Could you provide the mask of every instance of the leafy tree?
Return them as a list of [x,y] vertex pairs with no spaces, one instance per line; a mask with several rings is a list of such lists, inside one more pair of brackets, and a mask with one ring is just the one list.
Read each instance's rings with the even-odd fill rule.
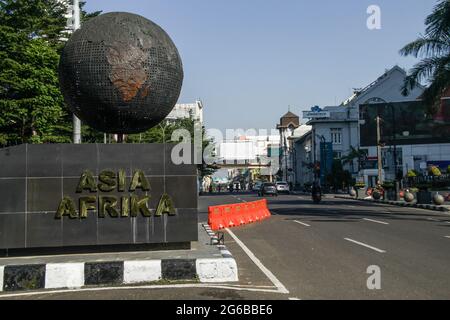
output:
[[349,148],[351,148],[349,154],[341,158],[343,164],[349,164],[353,162],[355,160],[353,159],[358,159],[358,170],[360,170],[361,163],[360,163],[362,158],[366,156],[366,151],[359,149],[357,149],[352,146]]
[[[126,139],[128,143],[177,143],[177,141],[172,141],[172,135],[175,130],[182,128],[190,132],[192,144],[194,140],[195,122],[191,116],[190,118],[171,120],[165,120],[153,128],[141,134],[129,135]],[[218,170],[218,167],[214,165],[209,165],[204,162],[200,165],[198,165],[198,169],[200,177],[211,176]],[[204,127],[202,127],[202,153],[210,144],[214,145],[213,139],[207,138],[206,135],[206,131]]]
[[352,178],[350,172],[346,170],[343,169],[343,166],[341,160],[336,159],[338,160],[334,160],[331,173],[326,177],[327,181],[328,184],[334,188],[334,190],[342,189],[342,188],[350,186],[352,182]]
[[410,43],[401,49],[400,53],[405,56],[421,57],[423,60],[415,65],[405,80],[402,94],[406,95],[423,80],[427,80],[430,84],[426,89],[423,95],[424,102],[430,106],[430,112],[435,113],[438,107],[443,93],[450,85],[450,0],[440,0],[430,15],[426,18],[425,22],[426,26],[425,35],[421,35],[418,39]]
[[[65,107],[59,87],[57,72],[59,61],[59,53],[64,44],[63,39],[68,37],[66,30],[67,21],[64,16],[67,10],[65,3],[55,0],[0,0],[0,146],[13,145],[23,143],[38,143],[71,142],[72,123],[71,116]],[[82,10],[83,18],[87,19],[98,14],[98,12],[89,14]]]

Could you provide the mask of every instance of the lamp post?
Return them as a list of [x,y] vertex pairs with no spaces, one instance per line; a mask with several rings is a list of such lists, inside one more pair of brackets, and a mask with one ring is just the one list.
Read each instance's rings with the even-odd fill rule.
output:
[[[318,137],[325,146],[326,140],[326,138],[322,135],[318,135],[314,130],[313,142],[314,146],[313,147],[314,151],[313,157],[314,155],[314,165],[318,164],[317,163],[316,149],[316,137]],[[326,159],[320,159],[321,164],[324,163],[325,173],[325,177],[327,174],[327,166]],[[320,175],[317,174],[317,170],[315,173],[314,171],[314,178],[316,181],[318,177],[320,180]]]
[[[81,122],[79,118],[74,114],[73,115],[73,143],[76,144],[81,144],[82,140],[81,139]],[[73,0],[73,19],[72,28],[73,32],[74,32],[80,28],[80,11],[79,0]]]
[[377,146],[378,174],[378,184],[382,185],[381,184],[383,183],[382,178],[382,160],[381,155],[382,157],[381,148],[381,131],[380,124],[381,120],[380,116],[378,116],[376,117],[377,127]]

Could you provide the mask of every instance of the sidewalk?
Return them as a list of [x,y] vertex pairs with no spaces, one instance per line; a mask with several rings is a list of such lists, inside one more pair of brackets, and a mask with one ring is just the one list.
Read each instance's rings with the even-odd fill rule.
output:
[[418,204],[414,202],[410,203],[403,201],[380,200],[375,200],[371,198],[362,199],[358,199],[350,196],[351,195],[335,195],[334,198],[352,200],[371,202],[378,203],[393,205],[397,206],[417,208],[430,210],[444,212],[450,212],[450,205],[440,205],[442,206],[431,204]]

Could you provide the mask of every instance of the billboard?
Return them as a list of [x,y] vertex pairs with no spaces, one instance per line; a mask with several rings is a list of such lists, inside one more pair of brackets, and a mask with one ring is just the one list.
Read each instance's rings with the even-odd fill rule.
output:
[[365,147],[377,145],[377,132],[376,117],[381,116],[381,142],[387,145],[405,145],[441,143],[450,143],[450,100],[443,100],[442,105],[436,113],[431,115],[427,112],[427,108],[422,101],[414,101],[394,103],[390,103],[370,104],[360,105],[360,116],[362,123],[360,127],[361,135],[361,146]]

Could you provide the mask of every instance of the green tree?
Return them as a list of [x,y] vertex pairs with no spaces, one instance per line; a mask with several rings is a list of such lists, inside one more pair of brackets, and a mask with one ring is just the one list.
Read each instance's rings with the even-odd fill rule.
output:
[[[158,125],[140,134],[128,135],[126,141],[129,143],[178,143],[178,141],[172,141],[172,136],[175,130],[184,129],[190,133],[192,143],[194,142],[195,124],[194,118],[188,118],[173,120],[165,120]],[[211,176],[218,170],[218,167],[214,165],[209,165],[204,162],[200,165],[198,165],[198,169],[200,177]],[[201,128],[202,140],[202,153],[209,146],[214,146],[214,141],[206,136],[206,131],[204,127]]]
[[[0,146],[13,145],[23,143],[38,143],[71,142],[72,125],[71,116],[65,107],[63,99],[59,89],[58,74],[59,54],[64,44],[63,39],[68,37],[66,30],[67,21],[64,16],[67,10],[65,4],[56,0],[0,0]],[[82,10],[83,20],[99,14],[98,12],[89,14]]]
[[349,148],[351,148],[349,154],[341,158],[343,165],[352,163],[355,159],[358,159],[358,171],[360,170],[361,162],[360,164],[360,159],[365,156],[366,156],[366,151],[359,149],[357,149],[352,146]]
[[350,186],[352,182],[352,178],[350,172],[346,170],[343,169],[342,161],[337,159],[333,161],[332,170],[330,174],[326,177],[327,181],[327,183],[331,186],[336,190],[342,189]]
[[426,26],[425,35],[421,35],[418,39],[410,43],[401,49],[400,53],[405,56],[412,56],[423,59],[413,67],[405,81],[402,94],[406,95],[422,81],[425,80],[429,82],[429,85],[424,92],[423,97],[424,101],[430,108],[430,112],[433,113],[437,110],[443,93],[450,85],[450,0],[440,0],[430,15],[426,18],[425,22]]

